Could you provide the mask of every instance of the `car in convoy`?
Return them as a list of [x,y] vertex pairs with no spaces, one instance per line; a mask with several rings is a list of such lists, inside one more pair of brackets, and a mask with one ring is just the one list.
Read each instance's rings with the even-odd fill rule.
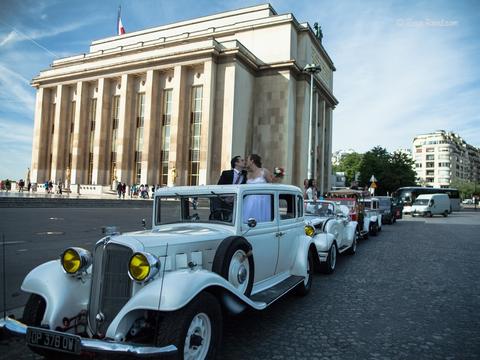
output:
[[305,234],[303,194],[298,187],[279,184],[253,184],[247,185],[175,187],[156,190],[151,229],[121,234],[113,232],[97,242],[92,252],[76,247],[67,248],[58,259],[42,264],[31,271],[23,281],[21,289],[30,294],[21,322],[8,318],[0,319],[0,328],[17,335],[26,336],[27,345],[36,352],[55,358],[60,354],[72,355],[101,353],[110,355],[121,354],[146,357],[172,355],[184,359],[213,359],[221,343],[222,323],[225,312],[237,314],[247,309],[264,310],[279,298],[292,291],[300,295],[306,295],[311,288],[314,264],[317,251],[313,238]]
[[358,234],[357,223],[349,218],[349,208],[344,205],[338,205],[334,202],[330,201],[305,201],[305,214],[306,232],[312,235],[317,249],[318,257],[318,262],[316,262],[315,270],[329,274],[334,272],[336,265],[337,255],[342,253],[355,254],[356,250]]
[[363,205],[364,211],[364,230],[368,230],[369,234],[375,236],[381,231],[382,227],[382,215],[379,209],[379,202],[378,198],[364,198],[359,201]]
[[[397,214],[396,214],[392,199],[390,196],[376,196],[379,202],[379,213],[380,211],[382,217],[381,218],[382,224],[387,224],[391,225],[395,223],[397,218]],[[401,210],[400,213],[401,215]]]
[[419,215],[432,217],[434,215],[442,215],[445,217],[447,217],[450,211],[451,206],[450,204],[450,200],[447,194],[424,194],[418,196],[414,202],[412,206],[412,211],[411,215],[414,216]]

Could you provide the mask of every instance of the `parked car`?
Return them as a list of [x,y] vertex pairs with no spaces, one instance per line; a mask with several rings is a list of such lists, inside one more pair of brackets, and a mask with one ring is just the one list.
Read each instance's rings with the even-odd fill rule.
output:
[[329,274],[334,272],[336,265],[337,255],[345,252],[349,254],[355,254],[356,251],[358,232],[356,221],[352,221],[349,217],[350,212],[348,207],[344,205],[338,205],[330,201],[307,201],[305,204],[305,224],[314,228],[314,233],[313,237],[317,250],[319,262],[315,270]]
[[464,199],[462,202],[462,204],[466,204],[469,205],[474,204],[474,201],[471,199]]
[[176,355],[180,358],[197,359],[213,358],[221,343],[222,321],[224,312],[237,314],[246,309],[263,310],[290,291],[304,296],[311,289],[314,260],[317,252],[313,238],[305,234],[304,213],[304,202],[301,190],[297,187],[277,184],[178,187],[156,190],[151,229],[130,233],[109,235],[98,241],[92,252],[76,247],[67,248],[59,259],[45,263],[32,270],[23,281],[21,289],[31,294],[24,311],[22,323],[8,318],[0,320],[0,327],[18,335],[25,335],[27,344],[36,352],[56,357],[58,352],[69,355],[101,353],[146,356]]
[[361,205],[356,197],[328,197],[327,200],[335,203],[338,205],[343,205],[348,207],[349,211],[348,215],[350,220],[357,222],[357,240],[364,239],[368,238],[368,226],[365,231],[363,224],[364,224],[364,210],[363,205]]
[[379,202],[378,198],[363,198],[360,202],[364,207],[364,230],[368,229],[369,234],[375,236],[381,231],[382,227],[382,215],[379,209]]
[[450,199],[447,194],[424,194],[418,196],[414,202],[412,206],[412,216],[421,215],[425,216],[442,215],[445,217],[447,217],[450,211]]
[[382,224],[387,224],[391,225],[395,223],[396,219],[395,210],[393,205],[392,198],[388,196],[379,196],[375,197],[379,200],[379,210],[382,216],[381,218]]

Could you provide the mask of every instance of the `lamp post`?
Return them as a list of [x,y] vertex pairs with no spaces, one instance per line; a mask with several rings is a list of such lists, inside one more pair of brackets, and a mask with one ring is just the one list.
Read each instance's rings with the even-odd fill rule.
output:
[[313,64],[308,64],[304,67],[303,71],[310,74],[310,109],[309,113],[308,144],[308,151],[307,174],[307,179],[313,179],[313,153],[314,151],[312,147],[313,141],[313,133],[312,129],[313,121],[313,88],[314,76],[316,73],[321,71],[320,65],[315,64],[311,63]]

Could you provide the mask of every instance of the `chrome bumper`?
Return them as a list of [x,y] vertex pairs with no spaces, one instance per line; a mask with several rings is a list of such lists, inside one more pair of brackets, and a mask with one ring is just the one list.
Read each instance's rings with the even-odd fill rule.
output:
[[[118,354],[129,355],[137,357],[153,357],[163,355],[173,355],[177,353],[177,346],[171,345],[160,347],[147,346],[140,344],[130,344],[105,340],[81,338],[80,345],[80,351],[84,352],[110,354]],[[28,326],[16,320],[15,320],[8,317],[0,319],[0,329],[12,335],[17,336],[26,337],[27,327]]]

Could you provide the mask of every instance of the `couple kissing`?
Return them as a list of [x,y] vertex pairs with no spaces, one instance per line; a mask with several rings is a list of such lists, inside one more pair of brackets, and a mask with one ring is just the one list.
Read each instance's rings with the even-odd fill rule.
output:
[[262,167],[261,157],[256,154],[250,154],[245,161],[241,156],[234,156],[231,161],[232,170],[223,170],[217,185],[245,184],[268,183],[273,182],[273,177],[270,171]]

